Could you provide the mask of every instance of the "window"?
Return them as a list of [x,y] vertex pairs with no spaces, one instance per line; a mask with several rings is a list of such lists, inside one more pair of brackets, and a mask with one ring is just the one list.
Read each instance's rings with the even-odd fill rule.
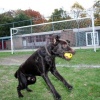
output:
[[45,41],[45,35],[40,35],[36,36],[36,42],[41,42]]

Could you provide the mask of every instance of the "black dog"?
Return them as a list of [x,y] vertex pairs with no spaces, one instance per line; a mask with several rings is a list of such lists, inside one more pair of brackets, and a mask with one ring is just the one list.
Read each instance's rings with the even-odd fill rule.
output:
[[53,42],[51,43],[47,46],[42,47],[40,48],[34,53],[21,65],[20,66],[18,70],[16,71],[15,76],[17,79],[18,77],[19,84],[17,88],[18,94],[19,97],[23,97],[22,93],[21,95],[21,90],[24,89],[26,89],[28,91],[33,91],[28,88],[28,85],[33,84],[36,82],[36,76],[42,76],[45,81],[53,94],[56,100],[60,100],[61,98],[61,97],[54,87],[49,79],[48,74],[49,71],[62,82],[63,82],[63,83],[68,89],[72,89],[72,86],[66,82],[66,81],[59,73],[56,68],[55,63],[55,57],[59,57],[67,59],[65,60],[70,60],[64,57],[64,55],[65,52],[69,52],[73,54],[76,52],[68,45],[67,41],[60,39],[61,38],[57,35],[53,37]]

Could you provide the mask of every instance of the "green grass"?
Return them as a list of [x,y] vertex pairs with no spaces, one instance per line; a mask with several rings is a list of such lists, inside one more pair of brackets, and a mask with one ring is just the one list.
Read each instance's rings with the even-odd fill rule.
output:
[[[93,49],[90,49],[86,50],[80,49],[81,50],[76,50],[76,54],[74,56],[73,54],[72,60],[69,61],[69,62],[63,59],[59,58],[56,59],[56,63],[59,64],[63,64],[68,66],[69,65],[79,65],[79,64],[83,65],[81,64],[86,65],[100,65],[100,49],[97,50],[97,52],[94,52]],[[12,56],[13,56],[25,55],[30,54],[31,56],[32,52],[16,52],[15,54],[11,55],[11,53],[9,52],[3,52],[5,53],[1,52],[0,53],[0,58]]]
[[9,57],[10,56],[14,56],[23,55],[32,54],[32,51],[26,51],[28,52],[23,51],[25,52],[16,52],[13,54],[10,53],[12,52],[0,52],[0,58]]
[[[56,60],[56,64],[61,64],[64,66],[62,67],[57,67],[57,68],[61,74],[67,81],[72,84],[74,88],[72,91],[68,91],[61,82],[57,80],[54,76],[49,73],[49,76],[56,89],[62,97],[62,100],[100,100],[100,68],[86,68],[78,67],[80,68],[71,67],[69,66],[81,65],[79,66],[83,65],[81,64],[89,66],[92,65],[99,65],[100,67],[100,49],[96,52],[95,52],[91,49],[87,50],[76,50],[76,53],[73,57],[69,62],[60,58],[57,58]],[[0,100],[19,100],[16,89],[17,85],[18,84],[16,79],[14,78],[14,74],[18,67],[16,66],[1,66],[0,64]],[[33,91],[32,93],[27,93],[27,91],[22,91],[24,98],[19,99],[22,100],[54,100],[52,95],[49,89],[44,81],[41,77],[37,77],[37,81],[36,84],[29,86]],[[13,56],[18,56],[30,54],[31,56],[32,52],[17,52],[14,54],[12,56],[10,52],[0,52],[0,59],[3,58]],[[66,67],[67,66],[69,67]]]
[[87,50],[76,50],[76,54],[74,55],[73,56],[71,61],[67,62],[67,61],[60,58],[57,58],[57,62],[56,60],[57,64],[62,64],[69,65],[67,64],[72,65],[77,65],[81,64],[82,66],[82,64],[87,65],[100,65],[100,49],[98,50],[96,51],[98,52],[95,52],[91,49]]
[[[52,82],[56,89],[62,97],[62,100],[100,100],[100,68],[75,68],[61,67],[57,67],[58,70],[61,74],[67,81],[73,85],[74,89],[72,91],[68,91],[68,89],[50,73],[49,72],[49,76]],[[14,78],[14,74],[18,67],[16,66],[0,66],[0,100],[19,100],[16,89],[18,82],[17,84],[17,79]],[[44,81],[41,77],[37,77],[37,81],[36,84],[29,86],[33,91],[34,92],[28,93],[27,91],[23,90],[22,92],[24,96],[24,98],[19,99],[22,100],[54,100],[52,95],[49,89]]]

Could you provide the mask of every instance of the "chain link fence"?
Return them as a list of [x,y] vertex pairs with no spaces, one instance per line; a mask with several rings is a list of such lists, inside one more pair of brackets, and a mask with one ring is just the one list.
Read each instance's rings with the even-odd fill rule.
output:
[[[84,41],[85,37],[85,36],[84,32],[85,33],[84,31],[82,35],[81,32],[78,28],[78,27],[80,28],[84,28],[91,27],[92,23],[90,18],[81,18],[77,20],[74,19],[59,21],[52,22],[39,24],[35,25],[32,25],[23,27],[13,28],[13,32],[15,32],[11,34],[15,34],[13,36],[13,41],[14,49],[19,49],[28,48],[26,49],[33,48],[37,48],[46,44],[50,42],[50,36],[54,34],[57,34],[62,36],[60,37],[70,41],[71,45],[72,46],[77,47],[82,46],[86,46],[85,39]],[[19,43],[17,42],[19,41],[21,45],[18,48]],[[76,33],[75,31],[76,29]]]
[[[0,29],[0,34],[5,34],[7,31],[12,37],[12,39],[9,38],[11,37],[4,38],[1,44],[2,45],[3,45],[5,40],[6,47],[2,46],[0,48],[9,49],[17,50],[24,49],[36,49],[49,43],[51,42],[50,38],[53,34],[57,34],[62,36],[60,37],[70,41],[71,46],[76,47],[84,48],[87,47],[87,48],[89,47],[93,48],[94,46],[93,32],[92,23],[92,19],[91,12],[89,11],[84,11],[86,12],[81,12],[78,18],[74,18],[76,17],[72,14],[74,13],[67,14],[67,16],[63,16],[59,15],[53,16],[44,19],[47,19],[45,20],[43,19],[45,18],[33,18],[33,19],[16,22],[15,22],[8,24],[2,24],[0,25],[1,31]],[[95,27],[95,43],[96,47],[99,47],[100,43],[100,27],[98,26],[99,27]],[[42,20],[42,23],[39,23],[40,20]],[[11,28],[11,31],[8,31],[9,28]],[[3,39],[1,38],[0,38],[1,41]],[[85,17],[83,16],[84,14],[85,16]],[[67,20],[65,19],[68,18]],[[72,17],[69,17],[70,16]],[[64,20],[61,20],[62,19]]]

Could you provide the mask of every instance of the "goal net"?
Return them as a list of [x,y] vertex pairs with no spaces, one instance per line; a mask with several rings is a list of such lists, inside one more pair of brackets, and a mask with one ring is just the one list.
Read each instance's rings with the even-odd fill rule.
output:
[[85,17],[81,18],[73,19],[58,21],[50,22],[38,24],[31,25],[19,27],[12,28],[10,29],[11,37],[11,49],[12,55],[15,51],[20,50],[31,50],[36,49],[42,46],[49,44],[51,42],[50,38],[53,34],[57,34],[61,36],[61,38],[65,39],[69,41],[71,46],[77,48],[94,48],[94,50],[96,50],[96,46],[99,45],[98,34],[98,32],[93,30],[93,22],[92,24],[93,19],[90,17]]

